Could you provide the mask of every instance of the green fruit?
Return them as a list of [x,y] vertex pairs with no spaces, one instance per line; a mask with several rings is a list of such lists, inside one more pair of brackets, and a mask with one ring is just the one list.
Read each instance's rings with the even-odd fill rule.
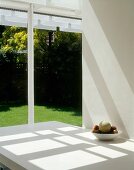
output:
[[109,122],[105,121],[101,121],[99,125],[99,130],[104,133],[110,132],[111,128],[111,124]]

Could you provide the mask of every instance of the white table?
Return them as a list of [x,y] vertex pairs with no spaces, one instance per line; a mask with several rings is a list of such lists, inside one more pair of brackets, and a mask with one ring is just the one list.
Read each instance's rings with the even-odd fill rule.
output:
[[46,123],[36,123],[34,126],[24,125],[12,127],[0,128],[0,161],[11,169],[16,170],[25,170],[23,169],[32,170],[66,170],[70,169],[85,170],[111,170],[115,169],[116,170],[120,169],[125,170],[134,170],[134,140],[129,140],[119,139],[114,141],[104,142],[96,140],[94,136],[90,132],[79,127],[74,126],[58,122],[50,122]]

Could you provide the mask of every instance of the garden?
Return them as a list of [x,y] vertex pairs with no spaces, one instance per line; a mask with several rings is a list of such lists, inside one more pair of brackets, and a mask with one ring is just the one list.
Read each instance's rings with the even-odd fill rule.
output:
[[[34,75],[35,83],[34,81],[35,105],[35,122],[58,121],[75,125],[81,126],[82,122],[81,113],[82,115],[82,65],[81,42],[81,34],[77,33],[61,32],[58,26],[56,31],[34,29]],[[0,126],[8,126],[22,124],[26,124],[28,120],[28,101],[27,86],[28,82],[27,73],[27,29],[18,27],[0,26]]]

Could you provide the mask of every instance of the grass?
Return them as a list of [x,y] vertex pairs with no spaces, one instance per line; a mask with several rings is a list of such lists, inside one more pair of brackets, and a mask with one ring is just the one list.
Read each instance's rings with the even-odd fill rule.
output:
[[[76,111],[72,108],[60,108],[56,107],[40,106],[35,106],[35,122],[42,122],[53,121],[57,121],[66,123],[78,126],[81,126],[82,124],[82,117],[80,112]],[[28,120],[28,106],[24,105],[22,106],[16,105],[18,106],[12,105],[5,105],[1,106],[0,107],[0,125],[1,127],[6,126],[10,126],[23,124],[27,124]]]

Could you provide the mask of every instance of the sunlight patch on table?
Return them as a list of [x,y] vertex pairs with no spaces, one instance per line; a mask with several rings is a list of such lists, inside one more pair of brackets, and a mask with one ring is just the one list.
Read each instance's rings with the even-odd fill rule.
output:
[[43,135],[55,134],[58,135],[63,135],[63,134],[55,131],[49,130],[43,130],[39,131],[36,131],[36,133]]
[[88,148],[85,150],[91,151],[95,153],[100,154],[107,157],[112,158],[116,158],[128,155],[126,154],[115,150],[105,147],[101,146],[97,146],[95,147]]
[[85,144],[96,145],[96,144],[89,142],[79,139],[69,136],[59,136],[61,137],[56,137],[55,139],[60,141],[63,142],[67,143],[68,144],[74,145],[79,144],[83,144],[81,143]]
[[125,141],[127,142],[121,143],[110,144],[110,145],[120,148],[130,151],[134,152],[134,142],[129,141]]
[[76,134],[78,136],[85,137],[83,138],[93,139],[91,140],[98,139],[90,132],[85,132]]
[[54,149],[64,147],[67,145],[48,139],[44,139],[42,140],[31,141],[29,142],[21,143],[10,145],[3,146],[3,148],[16,155],[23,155],[25,154],[34,153],[42,151]]
[[58,130],[66,132],[71,131],[78,130],[78,128],[74,127],[64,127],[62,128],[58,128]]
[[32,133],[18,133],[20,134],[8,135],[4,136],[0,136],[0,142],[8,141],[13,140],[21,139],[26,138],[35,137],[39,135]]
[[40,168],[44,170],[67,170],[75,168],[79,168],[80,167],[97,163],[108,160],[101,157],[79,150],[78,150],[76,151],[65,153],[60,154],[47,157],[31,160],[29,162]]

